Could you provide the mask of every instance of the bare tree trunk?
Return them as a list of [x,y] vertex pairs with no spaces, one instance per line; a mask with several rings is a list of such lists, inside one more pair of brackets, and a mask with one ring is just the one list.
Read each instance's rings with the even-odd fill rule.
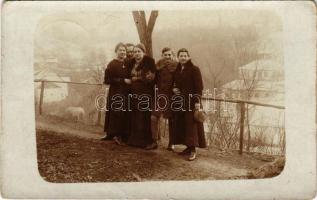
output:
[[147,55],[151,56],[152,57],[153,56],[152,45],[152,34],[156,20],[156,19],[158,15],[158,11],[151,11],[151,14],[148,23],[146,23],[146,19],[145,12],[143,11],[132,11],[133,16],[134,20],[138,33],[141,44],[142,42],[145,46]]

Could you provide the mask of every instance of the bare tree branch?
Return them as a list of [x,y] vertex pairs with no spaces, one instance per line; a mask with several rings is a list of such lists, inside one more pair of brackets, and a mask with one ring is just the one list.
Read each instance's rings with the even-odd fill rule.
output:
[[140,21],[141,24],[140,24],[144,30],[144,33],[147,32],[147,26],[145,12],[143,11],[139,11]]
[[142,24],[140,17],[141,19],[139,12],[140,11],[132,11],[134,21],[138,32],[139,38],[141,41],[141,37],[143,34],[143,32],[141,22]]
[[155,22],[158,15],[158,11],[152,11],[150,17],[148,24],[146,22],[146,16],[144,11],[132,11],[133,16],[135,24],[137,28],[140,41],[140,42],[144,44],[148,55],[151,56],[152,56],[152,32],[154,28]]
[[156,20],[156,19],[158,16],[158,12],[156,9],[155,11],[151,11],[151,14],[148,22],[147,29],[147,33],[150,34],[148,33],[152,34]]

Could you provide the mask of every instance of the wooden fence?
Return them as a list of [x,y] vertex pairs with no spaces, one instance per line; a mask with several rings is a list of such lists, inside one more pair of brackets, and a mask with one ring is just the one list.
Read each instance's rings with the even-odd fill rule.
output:
[[[285,107],[283,106],[268,104],[258,102],[241,100],[228,99],[224,99],[209,97],[202,97],[202,100],[209,100],[223,102],[235,103],[240,105],[240,126],[239,147],[239,153],[242,154],[243,152],[243,140],[244,136],[245,112],[245,106],[246,104],[272,108],[279,109],[285,109]],[[40,96],[39,107],[39,114],[42,115],[42,110],[43,100],[45,89],[45,83],[51,82],[58,83],[73,84],[92,85],[96,85],[100,86],[103,84],[99,83],[88,83],[76,82],[56,81],[51,81],[47,80],[35,79],[34,82],[40,82],[41,84]]]

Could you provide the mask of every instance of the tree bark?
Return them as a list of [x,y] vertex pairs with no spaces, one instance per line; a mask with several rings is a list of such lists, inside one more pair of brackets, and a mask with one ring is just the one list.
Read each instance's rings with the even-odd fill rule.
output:
[[156,20],[156,19],[158,15],[158,11],[151,11],[151,14],[147,25],[146,20],[145,12],[143,11],[132,11],[133,16],[134,20],[138,33],[140,42],[144,44],[146,49],[146,54],[152,57],[153,56],[152,45],[152,34]]

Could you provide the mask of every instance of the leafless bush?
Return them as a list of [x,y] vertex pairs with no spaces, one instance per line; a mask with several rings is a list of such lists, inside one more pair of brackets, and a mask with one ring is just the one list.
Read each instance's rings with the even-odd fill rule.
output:
[[[220,101],[219,103],[218,101],[216,105],[217,107],[216,112],[210,115],[210,117],[208,121],[210,128],[209,141],[211,145],[221,149],[237,149],[239,144],[239,139],[238,135],[239,125],[238,123],[231,123],[234,118],[234,113],[226,112],[226,116],[222,116],[223,114]],[[240,119],[235,119],[238,120]]]
[[[207,122],[206,120],[207,126],[209,131],[207,136],[209,146],[221,149],[233,149],[235,150],[239,148],[240,136],[240,121],[239,106],[236,107],[236,109],[225,112],[221,109],[221,103],[217,102],[217,107],[216,112],[210,113]],[[274,127],[255,125],[249,124],[250,129],[244,130],[244,136],[243,140],[244,142],[243,149],[248,150],[248,146],[249,147],[249,151],[273,155],[284,155],[285,151],[285,133],[284,128],[278,127]],[[278,144],[276,144],[276,137],[278,137]],[[250,138],[247,134],[248,130],[250,133]],[[280,131],[275,131],[278,129]]]

